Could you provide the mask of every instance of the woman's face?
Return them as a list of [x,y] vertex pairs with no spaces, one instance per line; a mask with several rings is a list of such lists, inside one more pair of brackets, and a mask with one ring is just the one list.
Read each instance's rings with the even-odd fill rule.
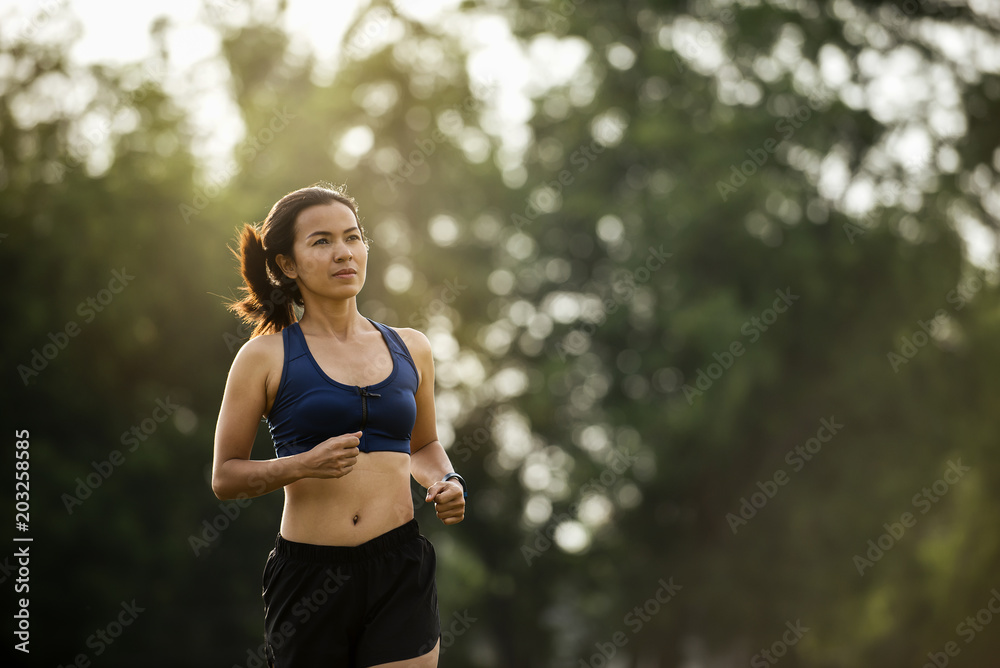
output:
[[280,254],[277,259],[284,273],[299,282],[301,292],[334,299],[343,299],[357,296],[365,282],[368,251],[355,215],[350,208],[338,201],[328,204],[312,206],[303,210],[298,214],[295,225],[295,238],[292,258]]

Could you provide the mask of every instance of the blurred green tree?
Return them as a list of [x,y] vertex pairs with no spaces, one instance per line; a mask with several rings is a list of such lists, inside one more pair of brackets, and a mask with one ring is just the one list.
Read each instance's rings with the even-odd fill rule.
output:
[[[445,666],[765,665],[764,649],[790,667],[916,665],[955,642],[955,665],[986,666],[1000,647],[978,615],[997,583],[1000,463],[992,454],[997,293],[993,271],[969,262],[960,231],[995,225],[998,80],[996,17],[988,7],[930,3],[607,3],[564,1],[469,3],[428,23],[385,1],[366,7],[347,33],[335,79],[323,79],[330,65],[300,54],[272,11],[243,24],[211,12],[246,133],[227,166],[206,168],[195,160],[190,117],[159,85],[167,54],[139,66],[82,68],[67,62],[67,50],[26,41],[2,44],[0,106],[0,258],[16,279],[4,299],[9,427],[31,431],[33,545],[31,605],[36,658],[68,666],[79,653],[106,666],[156,661],[197,665],[254,665],[261,638],[259,576],[280,515],[280,494],[241,504],[218,502],[208,484],[214,423],[228,366],[247,333],[223,309],[239,278],[227,248],[241,222],[258,221],[281,194],[317,179],[348,183],[374,242],[361,311],[375,319],[428,332],[436,353],[441,436],[472,488],[467,522],[446,530],[422,507],[417,516],[438,549]],[[500,39],[508,29],[531,61],[522,83],[490,78],[474,67],[477,30]],[[566,51],[584,51],[582,66],[558,84],[543,75]],[[112,644],[101,638],[134,600],[136,617]],[[90,90],[84,109],[68,104],[76,85]],[[254,455],[269,458],[272,448],[262,428]]]

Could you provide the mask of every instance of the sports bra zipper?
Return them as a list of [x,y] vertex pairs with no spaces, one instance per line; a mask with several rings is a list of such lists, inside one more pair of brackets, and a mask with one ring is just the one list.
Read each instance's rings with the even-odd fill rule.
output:
[[366,426],[368,413],[367,400],[368,397],[380,397],[380,394],[372,393],[365,387],[358,386],[358,391],[362,398],[362,417],[361,426],[362,430]]

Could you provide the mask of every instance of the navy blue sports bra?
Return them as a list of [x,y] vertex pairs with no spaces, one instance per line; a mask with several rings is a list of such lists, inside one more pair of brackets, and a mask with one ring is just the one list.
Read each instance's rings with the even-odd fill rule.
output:
[[281,457],[301,453],[334,436],[361,431],[360,452],[389,451],[410,454],[410,438],[416,415],[415,395],[419,383],[417,369],[404,342],[395,331],[383,324],[368,319],[381,333],[390,351],[393,365],[389,376],[379,383],[364,387],[342,384],[328,377],[322,370],[309,350],[298,322],[283,329],[284,358],[281,381],[267,421],[277,456]]

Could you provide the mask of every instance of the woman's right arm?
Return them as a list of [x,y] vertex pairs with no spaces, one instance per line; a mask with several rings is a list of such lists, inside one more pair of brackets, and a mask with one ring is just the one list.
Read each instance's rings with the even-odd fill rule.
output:
[[287,457],[268,460],[250,460],[251,451],[258,427],[267,405],[267,388],[269,374],[274,374],[275,364],[274,352],[279,355],[277,367],[280,376],[282,348],[281,338],[277,336],[277,341],[268,341],[263,337],[256,337],[239,349],[229,374],[215,433],[212,488],[218,499],[230,499],[260,496],[304,477],[297,457]]
[[219,499],[251,498],[263,495],[303,478],[338,478],[350,473],[357,460],[361,433],[345,434],[329,438],[308,451],[294,455],[267,460],[251,460],[250,455],[259,424],[267,407],[269,382],[277,392],[283,360],[283,349],[280,334],[274,338],[256,337],[242,347],[234,360],[227,382],[215,434],[212,488]]

